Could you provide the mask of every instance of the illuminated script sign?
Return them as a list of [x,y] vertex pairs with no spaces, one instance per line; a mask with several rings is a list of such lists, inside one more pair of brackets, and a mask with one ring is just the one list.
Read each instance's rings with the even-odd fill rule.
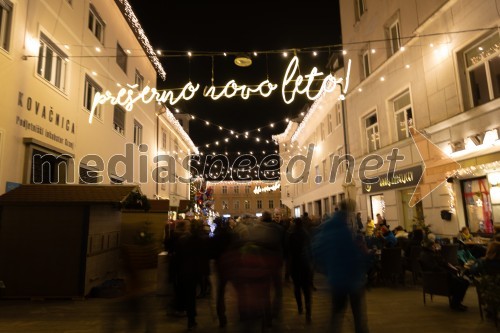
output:
[[422,166],[415,166],[415,167],[399,170],[395,170],[392,176],[390,177],[386,174],[378,176],[378,181],[370,184],[366,179],[362,179],[362,189],[363,193],[374,193],[387,190],[398,188],[416,186],[418,183],[422,174]]
[[[188,82],[177,94],[170,90],[163,90],[159,91],[146,85],[141,91],[137,91],[138,85],[127,85],[127,88],[123,88],[119,90],[115,97],[109,90],[103,93],[97,91],[94,97],[89,118],[91,124],[94,113],[97,107],[108,102],[114,105],[119,105],[123,107],[128,111],[132,111],[134,104],[139,101],[145,104],[153,102],[156,103],[174,105],[181,100],[189,100],[193,98],[199,89],[201,85]],[[314,100],[320,97],[324,92],[331,92],[335,89],[337,85],[343,84],[343,89],[342,94],[346,94],[348,88],[351,63],[349,59],[345,78],[337,78],[331,74],[326,75],[323,79],[320,89],[315,94],[311,94],[310,88],[315,80],[324,75],[314,67],[309,74],[304,75],[298,74],[299,70],[299,61],[297,56],[294,56],[289,64],[282,82],[281,90],[283,99],[287,104],[291,104],[297,94],[302,94],[307,96],[309,100]],[[251,94],[258,94],[264,97],[270,96],[274,91],[278,89],[278,85],[266,80],[255,86],[240,85],[235,80],[231,80],[221,88],[213,86],[204,88],[203,96],[216,100],[222,97],[229,98],[239,96],[243,99],[248,99]]]
[[254,189],[254,194],[259,194],[263,192],[269,192],[274,191],[280,188],[280,182],[278,181],[272,185],[263,187],[259,186],[256,186]]

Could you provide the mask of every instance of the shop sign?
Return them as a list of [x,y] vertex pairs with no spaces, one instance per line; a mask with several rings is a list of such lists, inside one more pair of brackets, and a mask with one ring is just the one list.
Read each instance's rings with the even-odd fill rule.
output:
[[17,105],[28,114],[32,114],[45,122],[38,123],[37,118],[30,117],[30,119],[16,115],[16,125],[22,127],[26,130],[43,136],[50,140],[68,147],[74,150],[74,142],[69,140],[65,137],[61,136],[57,133],[50,131],[44,127],[47,122],[52,124],[66,131],[66,133],[75,134],[75,123],[58,112],[54,110],[52,106],[45,105],[30,96],[25,96],[23,92],[19,91],[18,94]]
[[400,170],[395,170],[393,174],[385,174],[378,176],[376,182],[373,182],[373,180],[362,179],[362,191],[364,194],[369,193],[375,193],[392,189],[415,186],[417,185],[422,175],[422,167],[421,165],[409,168]]

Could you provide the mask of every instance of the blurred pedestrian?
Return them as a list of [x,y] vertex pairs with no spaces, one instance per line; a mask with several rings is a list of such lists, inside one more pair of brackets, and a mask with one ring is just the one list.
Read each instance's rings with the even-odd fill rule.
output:
[[347,199],[340,202],[340,210],[330,219],[322,225],[313,240],[312,248],[314,258],[326,274],[331,288],[332,298],[332,332],[338,333],[342,331],[343,320],[348,301],[350,301],[351,309],[353,314],[356,333],[369,333],[365,297],[365,287],[368,258],[367,254],[354,238],[349,225],[351,216],[354,212],[356,205],[354,201]]
[[290,271],[294,287],[294,294],[299,315],[303,313],[303,309],[302,294],[304,299],[306,314],[306,322],[311,323],[312,297],[312,275],[313,269],[311,247],[311,238],[309,232],[307,231],[301,218],[295,218],[293,221],[293,227],[287,238],[287,252],[289,255]]

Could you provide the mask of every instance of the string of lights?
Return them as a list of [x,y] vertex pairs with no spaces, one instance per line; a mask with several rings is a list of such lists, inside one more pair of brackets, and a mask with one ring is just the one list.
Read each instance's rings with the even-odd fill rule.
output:
[[[333,54],[338,53],[347,54],[347,50],[354,51],[360,51],[365,49],[367,45],[371,45],[370,49],[378,50],[387,48],[386,43],[394,40],[391,38],[383,38],[348,42],[350,43],[338,43],[326,45],[305,47],[296,47],[281,49],[275,49],[247,51],[240,50],[232,51],[176,50],[157,49],[155,50],[148,48],[147,55],[134,55],[135,52],[143,52],[145,49],[125,49],[129,57],[151,57],[150,53],[154,54],[155,59],[177,57],[222,57],[235,56],[243,54],[254,57],[277,54],[286,57],[293,55],[304,54],[310,54],[315,57],[321,53],[326,53]],[[497,30],[499,27],[486,27],[445,32],[439,32],[406,36],[400,36],[399,38],[402,43],[417,37],[424,38],[485,31]],[[69,55],[70,58],[81,58],[92,57],[96,58],[105,57],[116,57],[116,47],[105,47],[101,45],[97,47],[94,45],[85,45],[57,44],[56,45],[67,48],[74,47],[94,48],[98,54],[105,50],[109,50],[112,52],[108,55]],[[38,55],[25,55],[28,57],[38,57]],[[357,49],[350,46],[362,45]],[[384,44],[378,47],[373,44]],[[122,2],[127,2],[127,0],[118,0]],[[163,74],[159,75],[163,78]],[[143,34],[145,32],[141,29]]]

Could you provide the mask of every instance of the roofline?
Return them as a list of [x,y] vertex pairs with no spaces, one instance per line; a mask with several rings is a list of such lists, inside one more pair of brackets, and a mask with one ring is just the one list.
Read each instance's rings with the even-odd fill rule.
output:
[[158,75],[164,80],[166,79],[166,73],[161,63],[155,53],[145,33],[140,24],[138,19],[133,11],[132,7],[127,0],[114,0],[129,25],[139,43],[148,57],[153,66],[156,70]]

